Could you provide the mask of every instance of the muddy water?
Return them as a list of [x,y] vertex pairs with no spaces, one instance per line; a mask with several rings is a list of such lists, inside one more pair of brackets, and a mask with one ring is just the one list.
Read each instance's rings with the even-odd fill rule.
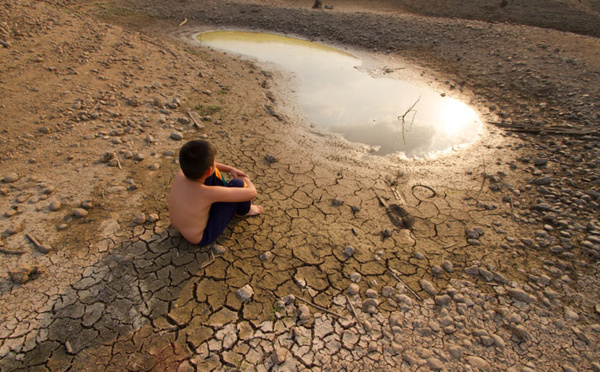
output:
[[341,134],[348,140],[373,146],[378,154],[402,154],[408,157],[421,157],[459,147],[472,143],[477,138],[482,124],[474,110],[458,100],[441,95],[437,92],[402,81],[388,78],[375,78],[366,72],[360,70],[361,60],[348,53],[323,45],[299,39],[264,33],[229,31],[200,33],[197,37],[202,44],[218,49],[255,58],[260,62],[274,63],[298,77],[297,99],[300,109],[313,124],[332,132]]

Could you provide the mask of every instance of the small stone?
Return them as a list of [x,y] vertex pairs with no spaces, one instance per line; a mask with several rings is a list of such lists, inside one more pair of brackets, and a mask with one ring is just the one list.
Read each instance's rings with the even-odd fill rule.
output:
[[508,294],[515,299],[520,301],[527,302],[527,303],[534,302],[536,299],[532,296],[528,294],[524,291],[520,289],[516,288],[512,288],[508,289]]
[[479,357],[475,356],[467,356],[465,359],[470,366],[480,370],[483,371],[491,371],[491,367],[489,363],[485,360]]
[[379,297],[377,291],[371,288],[370,288],[366,290],[365,295],[366,298],[373,298],[375,299]]
[[57,224],[57,229],[58,231],[62,231],[68,228],[68,225],[66,223],[62,223],[58,225]]
[[305,304],[303,303],[298,306],[298,319],[302,321],[305,321],[309,319],[311,315],[309,307]]
[[431,368],[433,370],[440,370],[444,369],[444,365],[442,361],[439,359],[432,357],[427,360],[427,361],[429,368]]
[[277,347],[272,355],[272,359],[274,364],[279,365],[283,363],[287,360],[288,354],[288,350],[284,348],[280,347]]
[[144,224],[147,220],[145,213],[139,213],[135,218],[133,222],[136,224],[140,225]]
[[387,229],[382,230],[381,234],[384,238],[388,238],[392,236],[392,230],[388,229],[390,228],[385,228]]
[[178,141],[183,139],[183,134],[179,132],[175,131],[170,134],[170,138],[174,140],[178,140]]
[[9,173],[9,174],[5,176],[2,180],[5,183],[13,183],[19,180],[20,176],[16,173]]
[[296,299],[296,297],[295,296],[290,294],[284,297],[283,300],[284,301],[286,305],[290,305],[294,303]]
[[352,273],[351,273],[349,277],[352,282],[355,283],[356,283],[360,282],[362,277],[360,273],[354,272]]
[[252,287],[248,284],[243,287],[239,289],[236,293],[237,298],[242,302],[246,302],[250,300],[254,294]]
[[534,183],[537,185],[547,185],[551,183],[552,183],[552,178],[548,176],[544,177],[542,177],[535,180]]
[[463,355],[463,350],[460,346],[456,345],[452,345],[454,346],[449,346],[448,349],[449,353],[451,354],[454,359],[461,359]]
[[373,314],[373,313],[377,311],[377,306],[378,308],[379,303],[377,299],[370,298],[362,302],[362,308],[364,312]]
[[215,256],[219,256],[223,255],[226,251],[226,247],[216,244],[214,244],[212,248],[213,253]]
[[347,293],[351,295],[355,295],[359,293],[360,287],[355,283],[351,283],[348,288],[347,291]]
[[266,262],[270,260],[274,256],[272,255],[274,254],[269,251],[262,253],[259,257],[262,262]]
[[342,205],[343,203],[343,201],[337,197],[332,200],[332,206],[333,206],[337,207]]
[[473,265],[464,269],[465,273],[469,275],[478,275],[479,273],[479,268],[477,265]]
[[424,279],[420,279],[422,280],[419,280],[419,285],[420,283],[421,288],[431,295],[434,296],[438,294],[438,292],[436,288],[434,287],[432,283]]
[[395,292],[393,287],[389,286],[384,286],[382,289],[382,296],[388,298],[392,297],[393,296]]
[[438,295],[434,297],[434,300],[437,306],[443,306],[449,304],[451,300],[451,297],[448,295]]
[[49,205],[49,207],[48,207],[50,211],[58,211],[62,206],[61,202],[57,200],[53,200]]
[[277,162],[278,160],[275,156],[268,154],[266,154],[264,158],[267,163],[269,164]]
[[579,316],[571,307],[567,306],[565,306],[564,309],[564,316],[565,320],[570,321],[578,321],[580,317]]
[[75,217],[79,218],[84,217],[88,215],[88,213],[85,209],[81,208],[75,208],[72,213]]
[[5,230],[6,234],[11,235],[13,235],[23,231],[23,224],[21,221],[17,221],[12,224]]
[[346,246],[345,248],[344,246],[343,253],[344,255],[349,258],[349,257],[353,256],[353,255],[355,251],[353,247],[351,246]]
[[492,281],[494,278],[493,274],[489,271],[482,267],[479,267],[478,272],[479,270],[479,275],[481,276],[488,282]]
[[152,213],[147,216],[147,222],[152,223],[157,222],[160,218],[158,214],[156,213]]
[[35,278],[39,274],[39,270],[37,266],[22,265],[13,270],[9,270],[9,276],[12,281],[18,284],[24,284]]
[[160,168],[160,164],[158,163],[153,163],[153,164],[149,166],[149,169],[154,171],[155,170],[161,169]]
[[445,260],[442,265],[443,268],[446,272],[451,273],[453,272],[453,265],[451,261]]
[[84,208],[85,209],[91,209],[93,206],[93,204],[91,200],[86,200],[82,202],[81,201],[80,207]]
[[437,276],[438,276],[442,275],[444,271],[442,267],[438,265],[434,265],[431,270],[432,270],[432,275]]

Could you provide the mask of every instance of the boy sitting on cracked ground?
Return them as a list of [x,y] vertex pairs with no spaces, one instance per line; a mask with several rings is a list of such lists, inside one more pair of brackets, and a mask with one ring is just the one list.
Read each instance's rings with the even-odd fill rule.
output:
[[[264,209],[260,206],[251,204],[251,200],[257,196],[257,190],[246,174],[238,169],[216,162],[215,157],[217,150],[211,143],[203,140],[193,140],[183,145],[179,154],[179,160],[181,169],[174,178],[169,197],[169,212],[172,225],[191,243],[201,246],[207,245],[215,241],[223,232],[234,215],[239,216],[250,216],[259,215]],[[234,178],[227,183],[219,171],[227,172]]]

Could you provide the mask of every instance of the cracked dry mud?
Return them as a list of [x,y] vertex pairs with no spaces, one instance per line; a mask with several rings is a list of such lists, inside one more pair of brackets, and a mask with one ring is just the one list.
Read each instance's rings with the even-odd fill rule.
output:
[[[598,345],[600,301],[597,261],[600,256],[598,156],[599,41],[595,38],[523,26],[412,16],[381,2],[385,15],[360,2],[338,4],[328,13],[285,2],[181,3],[167,7],[157,3],[24,1],[3,3],[0,15],[1,117],[0,254],[0,370],[156,371],[257,370],[469,370],[558,371],[600,370]],[[411,161],[370,155],[368,149],[312,127],[294,109],[288,78],[282,72],[196,46],[188,36],[217,25],[258,28],[319,38],[345,47],[383,49],[389,54],[372,57],[383,64],[372,72],[423,82],[472,102],[486,121],[508,126],[505,130],[489,125],[476,145],[430,160]],[[219,159],[251,174],[266,212],[259,217],[235,220],[215,246],[199,248],[189,244],[169,225],[166,202],[171,178],[177,169],[176,154],[184,140],[206,137],[217,145]],[[192,122],[188,112],[195,111],[203,118],[200,128]],[[512,133],[516,129],[543,133],[536,135]],[[177,27],[188,16],[186,27]]]

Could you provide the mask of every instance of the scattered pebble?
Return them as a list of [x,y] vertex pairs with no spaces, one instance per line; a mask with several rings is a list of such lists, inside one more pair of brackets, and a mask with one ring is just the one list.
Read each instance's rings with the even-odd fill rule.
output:
[[237,290],[236,294],[237,298],[242,302],[247,302],[251,299],[254,294],[252,287],[248,284]]

